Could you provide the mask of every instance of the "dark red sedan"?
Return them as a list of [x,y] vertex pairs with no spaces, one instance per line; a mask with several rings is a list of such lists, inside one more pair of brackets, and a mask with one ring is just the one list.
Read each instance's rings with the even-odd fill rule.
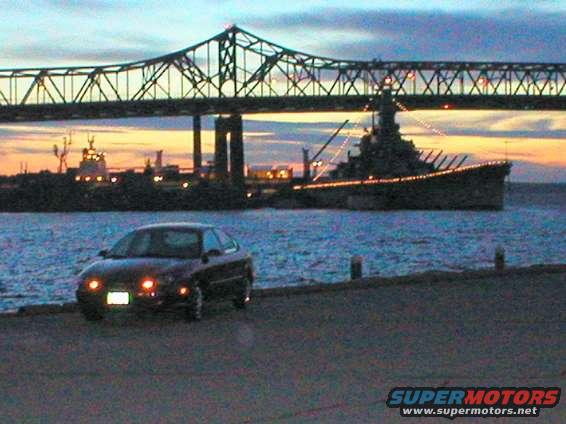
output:
[[254,271],[251,256],[231,237],[224,232],[210,225],[187,223],[172,223],[151,225],[138,228],[121,239],[108,251],[99,252],[103,259],[91,265],[80,273],[76,296],[81,311],[85,318],[90,321],[103,319],[106,313],[112,311],[136,311],[181,308],[187,320],[201,320],[203,303],[212,300],[232,300],[236,308],[245,308],[250,299],[254,277]]

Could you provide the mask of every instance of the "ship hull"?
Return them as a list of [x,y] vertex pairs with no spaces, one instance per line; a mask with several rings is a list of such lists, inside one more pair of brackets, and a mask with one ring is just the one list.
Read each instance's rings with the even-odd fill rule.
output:
[[486,164],[475,165],[418,176],[388,179],[347,180],[308,184],[294,187],[294,201],[297,205],[326,208],[343,208],[363,210],[381,210],[402,209],[445,210],[467,209],[488,210],[501,210],[504,205],[504,181],[510,170],[510,162],[491,162]]

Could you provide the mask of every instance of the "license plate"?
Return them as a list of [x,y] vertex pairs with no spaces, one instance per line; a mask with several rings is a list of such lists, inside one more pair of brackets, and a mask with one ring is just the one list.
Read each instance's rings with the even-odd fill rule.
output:
[[130,302],[130,297],[128,292],[108,292],[107,295],[107,304],[110,305],[128,305]]

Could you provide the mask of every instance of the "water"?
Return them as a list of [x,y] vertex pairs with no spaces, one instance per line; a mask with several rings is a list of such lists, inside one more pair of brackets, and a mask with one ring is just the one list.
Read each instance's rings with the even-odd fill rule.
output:
[[401,275],[428,270],[465,270],[491,266],[495,247],[500,244],[506,247],[508,263],[513,266],[564,262],[566,247],[566,186],[553,186],[554,194],[549,196],[549,188],[541,186],[524,186],[512,193],[505,210],[500,212],[447,211],[411,211],[373,212],[330,210],[281,210],[267,209],[244,211],[206,212],[144,212],[0,214],[0,310],[13,310],[22,305],[44,303],[57,303],[73,301],[77,273],[96,258],[97,251],[110,246],[132,228],[148,223],[183,221],[203,222],[217,225],[236,237],[253,255],[258,277],[257,286],[265,288],[342,281],[348,278],[350,256],[361,255],[364,259],[364,275]]

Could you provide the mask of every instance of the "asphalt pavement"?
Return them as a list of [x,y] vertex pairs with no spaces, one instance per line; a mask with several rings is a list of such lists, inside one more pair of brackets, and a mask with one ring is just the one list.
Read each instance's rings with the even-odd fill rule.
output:
[[[174,314],[158,314],[139,319],[133,316],[117,315],[100,323],[86,323],[77,312],[0,319],[0,422],[5,423],[139,423],[143,422],[192,423],[294,422],[353,423],[412,422],[384,404],[390,389],[399,386],[563,386],[566,378],[566,272],[523,276],[492,277],[457,285],[452,282],[393,286],[302,295],[260,298],[246,311],[234,310],[230,303],[211,305],[200,323],[187,323]],[[541,417],[525,422],[566,422],[564,404],[541,412]]]

